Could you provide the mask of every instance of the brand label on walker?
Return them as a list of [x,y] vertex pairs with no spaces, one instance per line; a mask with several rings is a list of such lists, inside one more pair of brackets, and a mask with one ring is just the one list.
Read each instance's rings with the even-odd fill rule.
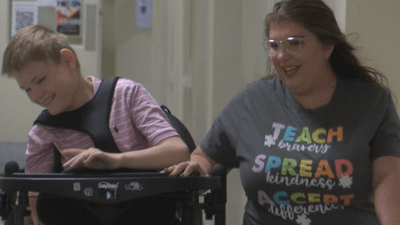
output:
[[78,182],[74,183],[73,184],[73,190],[76,191],[80,191],[81,189],[81,184]]
[[84,192],[85,196],[91,197],[93,194],[93,189],[91,188],[85,188]]
[[140,191],[144,188],[143,187],[140,183],[136,182],[132,181],[134,182],[128,183],[130,184],[125,185],[125,189],[129,191],[129,190],[132,191]]
[[119,183],[112,183],[104,181],[98,183],[99,194],[101,197],[105,197],[107,200],[116,199],[117,199],[118,195],[117,197],[118,191]]

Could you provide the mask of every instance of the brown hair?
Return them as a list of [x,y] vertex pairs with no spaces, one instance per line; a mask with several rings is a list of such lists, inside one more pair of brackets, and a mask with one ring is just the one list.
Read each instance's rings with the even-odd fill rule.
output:
[[355,48],[346,40],[346,36],[342,33],[338,25],[333,12],[322,0],[284,0],[274,5],[273,12],[267,15],[265,21],[265,34],[268,39],[269,37],[270,26],[271,22],[278,22],[288,20],[295,22],[314,34],[323,45],[334,45],[334,49],[330,57],[329,61],[335,75],[339,78],[351,78],[361,80],[379,85],[383,87],[390,92],[387,86],[387,81],[386,77],[374,69],[366,66],[361,65],[359,60],[354,53]]
[[38,62],[40,61],[45,62],[52,61],[57,64],[61,63],[60,51],[65,48],[70,50],[74,54],[77,64],[77,69],[80,69],[80,65],[75,52],[68,42],[66,36],[56,32],[46,27],[39,25],[35,25],[23,29],[11,39],[4,53],[2,71],[3,74],[10,74],[14,71],[18,71],[28,63],[34,61]]

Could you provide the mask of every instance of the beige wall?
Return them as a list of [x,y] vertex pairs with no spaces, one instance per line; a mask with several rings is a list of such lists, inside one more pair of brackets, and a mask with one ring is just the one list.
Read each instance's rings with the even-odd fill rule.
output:
[[135,7],[136,1],[117,1],[115,3],[115,22],[116,60],[115,58],[116,66],[116,75],[132,79],[149,87],[151,86],[150,82],[151,56],[151,45],[152,29],[141,29],[136,26],[135,21]]
[[[0,75],[0,142],[10,141],[23,142],[27,142],[27,135],[32,126],[33,121],[41,110],[40,107],[33,105],[23,91],[19,89],[18,85],[14,79],[9,77]],[[0,1],[0,60],[3,61],[3,53],[9,40],[9,28],[8,23],[10,14],[8,1]]]
[[[166,65],[162,58],[165,58],[166,52],[156,46],[166,46],[166,38],[154,35],[153,30],[156,26],[158,31],[165,30],[166,19],[165,1],[157,1],[157,3],[153,3],[153,11],[152,26],[147,29],[141,29],[136,26],[135,21],[135,8],[136,1],[116,0],[103,0],[104,9],[103,14],[104,19],[103,26],[103,54],[102,65],[103,63],[102,73],[104,78],[114,76],[118,76],[131,79],[144,85],[158,102],[160,104],[165,104],[166,100],[164,93],[165,93],[165,76],[154,78],[154,74],[166,74]],[[164,18],[161,21],[153,18],[158,17]]]
[[[200,0],[197,4],[196,17],[199,21],[195,32],[196,45],[192,47],[196,52],[197,56],[194,69],[195,87],[194,106],[208,103],[212,105],[212,117],[216,116],[232,95],[252,79],[259,79],[263,66],[261,61],[256,65],[249,65],[255,62],[240,56],[249,49],[239,47],[248,38],[246,33],[248,26],[244,27],[242,19],[252,15],[251,7],[243,6],[237,1],[231,4],[231,0],[216,0],[212,12],[208,12],[211,0],[206,1]],[[130,78],[143,83],[161,105],[165,102],[165,96],[162,95],[166,77],[160,79],[154,77],[153,64],[159,64],[157,73],[161,74],[166,73],[166,66],[163,60],[167,53],[162,49],[155,53],[151,48],[151,43],[165,46],[165,38],[155,36],[153,28],[166,29],[165,21],[160,21],[148,30],[139,30],[134,23],[134,1],[129,0],[104,0],[104,17],[116,19],[104,24],[103,57],[105,64],[103,71],[105,76],[117,75]],[[400,112],[400,77],[397,73],[397,61],[400,57],[400,47],[397,40],[400,35],[399,23],[400,1],[396,0],[348,0],[345,26],[346,33],[357,32],[360,36],[359,40],[354,43],[362,48],[359,53],[367,64],[377,68],[387,76],[390,82],[390,86],[398,100],[397,108]],[[0,141],[18,141],[25,142],[32,123],[41,109],[33,105],[19,88],[14,80],[3,76],[0,79]],[[237,169],[229,174],[228,213],[229,225],[240,224],[245,200],[242,191]],[[8,24],[9,18],[8,1],[0,0],[0,30],[5,32],[0,32],[0,60],[8,41]],[[198,142],[204,135],[207,127],[204,108],[197,107],[194,126],[192,130]],[[165,17],[165,1],[160,1],[154,10],[158,17]],[[213,66],[208,60],[209,37],[214,40],[213,57]],[[211,81],[213,94],[211,99],[204,98],[207,94],[204,88]],[[246,75],[249,67],[255,67],[254,71],[259,71],[254,75]],[[257,42],[263,38],[258,34],[250,40]],[[212,81],[207,75],[210,69],[216,78]],[[211,25],[208,20],[210,14],[216,19]],[[261,19],[266,12],[258,10],[257,14]],[[213,33],[208,37],[209,26],[213,26]],[[110,7],[115,8],[117,13],[113,16]],[[255,43],[254,48],[262,45]],[[260,4],[258,0],[251,0]],[[245,13],[241,10],[250,10]],[[242,62],[248,60],[247,64]]]
[[400,36],[400,18],[399,14],[400,10],[400,1],[396,0],[347,0],[347,8],[346,33],[349,34],[354,32],[358,34],[358,40],[355,35],[350,36],[354,43],[359,49],[357,52],[358,56],[362,59],[363,63],[376,69],[383,73],[388,79],[390,88],[397,99],[397,111],[400,112],[400,76],[398,71],[400,56],[400,45],[398,40]]

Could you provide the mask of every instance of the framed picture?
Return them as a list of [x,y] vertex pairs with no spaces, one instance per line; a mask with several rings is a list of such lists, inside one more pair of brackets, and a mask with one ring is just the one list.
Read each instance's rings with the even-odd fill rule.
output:
[[81,36],[82,20],[81,12],[82,8],[82,0],[57,0],[56,15],[56,31],[64,34],[68,36],[79,37]]

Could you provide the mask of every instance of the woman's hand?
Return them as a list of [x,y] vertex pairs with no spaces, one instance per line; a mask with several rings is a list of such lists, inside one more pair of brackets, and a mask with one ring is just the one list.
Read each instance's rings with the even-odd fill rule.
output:
[[180,163],[179,164],[168,167],[161,171],[160,173],[167,173],[174,177],[179,175],[180,176],[184,176],[184,177],[188,176],[193,173],[196,172],[200,173],[200,176],[204,177],[209,175],[201,168],[201,166],[196,162],[191,161],[188,161]]
[[208,176],[212,173],[212,169],[216,164],[213,160],[206,155],[204,153],[199,146],[193,151],[193,152],[190,157],[190,161],[183,162],[172,166],[168,167],[161,171],[161,173],[168,173],[172,176],[188,176],[194,172],[198,172],[202,177]]
[[95,148],[91,148],[86,150],[78,149],[69,149],[61,151],[61,155],[68,157],[73,157],[63,165],[64,169],[70,169],[78,167],[82,167],[94,169],[109,169],[111,170],[119,168],[119,163],[118,154],[114,153],[108,153]]

